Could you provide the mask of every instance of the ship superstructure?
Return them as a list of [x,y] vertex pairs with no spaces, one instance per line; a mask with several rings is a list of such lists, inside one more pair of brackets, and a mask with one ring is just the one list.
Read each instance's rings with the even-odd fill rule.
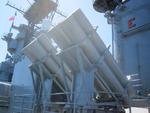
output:
[[[142,80],[146,80],[139,78],[133,79],[138,73],[134,70],[136,66],[133,61],[138,57],[128,60],[121,60],[124,59],[129,55],[134,55],[134,50],[128,54],[125,48],[130,47],[130,45],[124,45],[124,41],[127,43],[133,42],[131,45],[135,45],[131,36],[138,32],[148,34],[149,32],[147,26],[143,28],[142,24],[134,23],[135,19],[127,20],[132,15],[133,1],[107,0],[96,0],[94,3],[94,8],[98,11],[104,13],[108,20],[108,22],[112,24],[114,36],[112,40],[117,42],[113,44],[113,56],[109,51],[110,46],[106,47],[95,29],[90,23],[84,13],[79,9],[74,12],[63,21],[54,27],[52,23],[55,13],[57,13],[63,16],[57,9],[58,5],[58,1],[46,0],[36,0],[26,12],[22,11],[14,7],[8,3],[7,5],[22,13],[28,22],[28,25],[22,24],[18,27],[12,24],[12,28],[18,30],[19,32],[15,38],[12,38],[13,34],[10,32],[2,38],[7,42],[9,55],[6,56],[6,61],[2,62],[0,68],[0,88],[2,89],[0,93],[1,97],[0,106],[0,112],[3,113],[125,113],[125,109],[129,107],[130,113],[133,106],[149,108],[149,83]],[[146,62],[143,58],[147,58],[149,54],[145,54],[143,53],[140,61]],[[141,87],[135,88],[134,85],[140,85],[141,81],[145,84]],[[129,31],[122,32],[122,28],[128,27]],[[25,81],[28,85],[19,85]],[[26,75],[26,79],[17,79],[22,77]],[[137,6],[141,6],[141,2],[139,0]],[[148,63],[146,64],[144,69],[148,69]],[[145,74],[140,76],[147,77],[147,75]],[[124,21],[128,21],[126,26]],[[141,42],[140,37],[137,42]],[[143,12],[148,11],[145,8]],[[43,23],[40,27],[37,25]],[[144,1],[148,5],[149,2]],[[146,23],[150,19],[146,19]],[[121,47],[124,50],[120,50]],[[135,16],[134,18],[139,18]],[[127,79],[128,76],[130,80]]]

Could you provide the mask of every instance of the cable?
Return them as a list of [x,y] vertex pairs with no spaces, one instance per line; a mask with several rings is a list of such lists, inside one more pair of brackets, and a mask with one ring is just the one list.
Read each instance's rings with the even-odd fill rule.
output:
[[31,5],[32,5],[30,1],[29,0],[25,0]]

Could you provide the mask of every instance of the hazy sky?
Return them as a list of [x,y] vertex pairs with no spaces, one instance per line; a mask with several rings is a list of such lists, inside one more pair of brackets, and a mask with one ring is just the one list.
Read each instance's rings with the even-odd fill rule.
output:
[[[75,10],[79,8],[83,9],[82,10],[88,18],[94,27],[95,26],[99,25],[98,32],[106,44],[107,45],[111,44],[111,25],[109,25],[107,24],[107,20],[108,19],[104,18],[103,14],[100,14],[95,11],[94,10],[92,6],[92,0],[59,0],[59,7],[58,9],[63,12],[64,12],[64,14],[68,15]],[[8,18],[11,16],[13,16],[15,11],[13,9],[6,6],[4,5],[6,4],[8,0],[0,0],[0,11],[1,15],[0,24],[0,36],[2,37],[3,34],[8,32],[11,24],[12,23],[8,21]],[[30,6],[27,2],[26,0],[10,0],[10,3],[15,4],[18,8],[25,9]],[[6,52],[6,43],[1,40],[0,41],[0,61],[4,60]],[[25,22],[25,21],[22,16],[18,13],[18,17],[17,15],[15,23],[18,25],[23,22]],[[17,32],[15,31],[13,30],[13,32]],[[31,0],[30,0],[28,1],[33,1]]]
[[[95,26],[99,25],[98,31],[97,31],[106,45],[112,44],[111,43],[111,25],[109,25],[107,24],[107,20],[108,19],[104,18],[104,15],[96,12],[93,8],[92,5],[92,1],[94,0],[59,0],[59,7],[58,9],[63,12],[64,12],[64,14],[68,15],[75,10],[79,8],[83,11],[94,27]],[[0,34],[1,38],[3,34],[8,32],[11,25],[11,22],[8,21],[8,18],[14,15],[15,11],[13,9],[6,6],[4,5],[6,4],[8,0],[0,0]],[[13,4],[16,4],[17,7],[23,9],[21,10],[26,10],[30,5],[28,4],[26,0],[11,0],[9,1]],[[3,59],[4,60],[6,54],[7,48],[7,46],[5,42],[0,39],[0,63]],[[22,15],[18,14],[16,18],[15,24],[18,25],[21,23],[25,23],[26,22],[25,19],[23,19]],[[147,113],[147,111],[142,110],[142,111],[138,109],[134,109],[134,112],[132,113]],[[14,33],[17,32],[13,30],[12,32]],[[28,0],[31,1],[32,3],[32,0]]]

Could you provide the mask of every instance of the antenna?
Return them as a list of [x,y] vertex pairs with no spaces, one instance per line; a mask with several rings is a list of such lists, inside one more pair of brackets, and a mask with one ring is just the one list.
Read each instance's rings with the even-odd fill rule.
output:
[[32,5],[30,1],[29,0],[25,0],[31,5]]
[[[8,6],[16,10],[23,15],[26,20],[27,20],[30,25],[37,26],[35,25],[40,24],[41,21],[45,18],[49,19],[51,22],[51,24],[54,18],[55,14],[57,14],[65,18],[67,17],[67,16],[63,14],[60,10],[57,9],[58,4],[58,0],[55,1],[51,0],[34,0],[34,1],[33,5],[31,1],[30,3],[30,0],[24,0],[27,1],[29,5],[32,5],[26,10],[28,11],[25,11],[19,8],[12,4],[8,1],[6,4],[6,6]],[[11,29],[10,30],[11,32]]]
[[15,6],[15,5],[10,4],[9,0],[6,4],[6,6],[8,6],[16,10],[22,14],[26,13],[22,10],[16,7]]
[[61,16],[65,18],[68,17],[61,12],[62,11],[57,10],[56,13]]
[[9,30],[9,32],[10,34],[14,25],[15,18],[17,14],[17,10],[14,15],[14,20],[13,18],[12,24]]

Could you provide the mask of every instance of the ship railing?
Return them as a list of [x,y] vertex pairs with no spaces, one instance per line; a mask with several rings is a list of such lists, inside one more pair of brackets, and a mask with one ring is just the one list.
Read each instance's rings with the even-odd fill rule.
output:
[[8,107],[9,103],[9,98],[11,97],[7,96],[0,96],[0,106],[4,107]]
[[[44,110],[43,113],[51,112],[49,110],[56,106],[78,106],[78,104],[76,103],[64,101],[63,102],[55,101],[57,102],[47,101],[41,101],[37,103],[36,99],[36,95],[30,94],[24,94],[22,95],[14,95],[13,98],[13,104],[12,111],[16,111],[20,113],[35,113],[34,111],[37,106],[39,105],[43,106]],[[118,105],[118,103],[114,101],[112,102],[99,102],[101,103],[95,102],[96,103],[88,106],[92,106],[93,109],[99,109],[95,106],[109,106],[113,107],[117,106],[121,106],[123,105]],[[64,92],[59,92],[57,93],[52,93],[49,95],[42,95],[43,97],[45,96],[50,97],[54,96],[71,95],[77,94],[77,91],[76,93]],[[116,95],[121,95],[120,93],[116,92],[111,92],[99,91],[96,93],[103,94],[112,94],[112,93]],[[97,101],[94,99],[93,97],[93,101]],[[85,92],[86,94],[89,92]],[[81,94],[80,91],[79,93]],[[91,110],[91,107],[90,108]]]

